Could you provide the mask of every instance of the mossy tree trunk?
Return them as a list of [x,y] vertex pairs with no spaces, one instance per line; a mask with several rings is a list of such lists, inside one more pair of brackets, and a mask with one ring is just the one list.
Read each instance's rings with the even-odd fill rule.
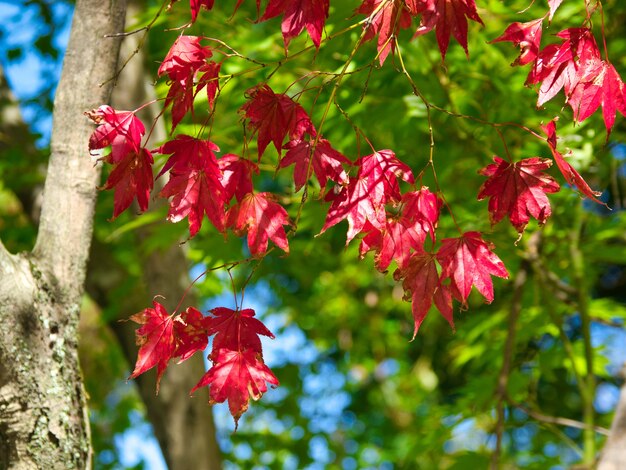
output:
[[86,145],[93,127],[81,113],[109,101],[113,81],[106,82],[116,73],[119,40],[105,37],[123,31],[126,0],[78,0],[60,82],[55,99],[50,159],[44,191],[39,229],[35,247],[31,253],[10,254],[0,242],[0,400],[0,468],[15,469],[89,468],[91,459],[88,422],[84,393],[77,355],[77,332],[81,300],[93,225],[93,214],[100,172],[89,156]]

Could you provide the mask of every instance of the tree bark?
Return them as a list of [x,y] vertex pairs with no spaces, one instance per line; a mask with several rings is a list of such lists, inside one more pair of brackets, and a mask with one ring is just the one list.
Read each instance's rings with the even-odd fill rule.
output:
[[32,253],[10,254],[0,242],[0,321],[3,327],[0,331],[0,468],[25,469],[89,468],[91,459],[88,419],[77,354],[77,331],[81,299],[93,224],[93,214],[100,171],[89,158],[86,143],[93,128],[81,113],[109,101],[112,82],[99,86],[115,74],[120,40],[103,37],[123,31],[125,0],[78,0],[61,78],[56,96],[50,161],[46,180],[37,243]]

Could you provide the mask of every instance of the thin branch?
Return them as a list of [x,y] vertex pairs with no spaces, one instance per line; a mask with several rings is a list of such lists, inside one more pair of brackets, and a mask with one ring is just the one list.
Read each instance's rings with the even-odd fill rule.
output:
[[508,397],[507,398],[507,402],[512,406],[522,411],[530,417],[536,420],[544,423],[553,424],[584,430],[589,430],[602,435],[609,436],[610,432],[608,429],[594,425],[589,427],[586,423],[575,420],[569,418],[550,416],[537,411],[535,411],[521,404],[515,402]]

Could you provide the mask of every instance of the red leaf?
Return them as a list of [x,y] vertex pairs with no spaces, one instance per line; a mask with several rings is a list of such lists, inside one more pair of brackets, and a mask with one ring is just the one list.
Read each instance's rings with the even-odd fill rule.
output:
[[403,30],[411,26],[412,19],[409,11],[403,1],[399,0],[364,0],[356,11],[367,16],[369,20],[363,25],[366,31],[362,41],[366,42],[378,35],[377,47],[379,61],[382,66],[389,53],[395,51],[395,39],[402,28]]
[[393,151],[385,149],[363,157],[356,162],[356,166],[360,166],[358,177],[367,181],[368,188],[371,192],[376,194],[375,198],[380,197],[380,201],[383,203],[394,201],[399,201],[401,197],[397,180],[398,177],[407,182],[413,185],[414,179],[410,167],[397,159]]
[[188,167],[192,167],[196,168],[208,164],[212,170],[217,171],[217,165],[216,158],[213,152],[219,151],[219,147],[211,141],[207,140],[198,139],[188,135],[180,134],[174,140],[168,141],[154,152],[164,154],[172,154],[157,177],[159,177],[172,168],[177,171],[181,171]]
[[247,410],[250,396],[257,401],[267,389],[266,382],[278,386],[278,381],[271,371],[263,362],[261,341],[259,335],[274,338],[273,334],[258,320],[253,318],[255,313],[252,309],[236,310],[221,307],[211,310],[213,316],[206,319],[206,326],[210,335],[215,334],[213,341],[212,351],[209,357],[214,364],[191,391],[192,394],[196,389],[205,386],[209,386],[210,403],[221,403],[228,399],[230,411],[237,425],[239,417]]
[[160,197],[173,197],[168,214],[168,220],[175,223],[188,216],[190,237],[194,237],[201,227],[204,213],[220,232],[224,231],[224,210],[225,201],[224,190],[220,181],[220,173],[217,163],[209,145],[215,145],[209,142],[206,146],[198,146],[204,149],[203,153],[196,154],[197,161],[189,161],[185,167],[178,161],[174,163],[174,167],[170,173],[170,179],[160,193]]
[[482,295],[489,304],[494,300],[493,286],[491,276],[497,276],[503,278],[508,278],[508,273],[503,263],[492,251],[494,246],[490,243],[484,241],[479,232],[467,232],[458,238],[451,238],[442,240],[442,245],[437,254],[437,259],[442,267],[441,279],[451,278],[450,288],[453,296],[465,305],[473,284]]
[[172,82],[164,103],[164,109],[172,102],[172,132],[178,124],[190,110],[193,111],[194,92],[193,87],[193,76],[191,73],[186,80]]
[[227,202],[231,200],[234,195],[239,202],[247,194],[253,192],[252,173],[259,174],[259,169],[257,164],[234,154],[226,154],[218,160],[218,165],[221,172],[221,183],[224,188],[225,200]]
[[111,154],[104,158],[104,162],[112,164],[113,168],[102,190],[114,189],[114,205],[113,220],[131,205],[133,199],[137,198],[140,211],[145,211],[148,207],[150,193],[153,187],[153,180],[152,167],[153,159],[151,154],[145,147],[136,151],[128,145],[127,141],[119,141],[119,137],[113,145]]
[[[350,165],[351,163],[345,156],[333,148],[326,139],[319,139],[313,151],[314,138],[309,140],[293,140],[286,144],[284,148],[288,149],[287,153],[280,163],[280,168],[295,164],[294,175],[295,188],[297,192],[304,186],[314,171],[321,188],[324,189],[329,179],[337,183],[346,183],[348,179],[342,164]],[[313,158],[311,163],[311,154]]]
[[192,23],[196,21],[198,15],[201,7],[207,10],[211,10],[214,4],[214,0],[190,0],[190,7],[192,15]]
[[198,69],[198,73],[203,73],[199,80],[194,97],[206,86],[207,97],[210,109],[213,109],[215,98],[219,89],[219,74],[222,64],[211,61],[205,65]]
[[263,362],[259,354],[250,349],[241,351],[237,350],[221,349],[212,354],[213,365],[192,390],[191,393],[204,386],[209,386],[210,404],[221,403],[228,400],[229,409],[237,424],[240,417],[247,410],[250,397],[257,401],[267,390],[266,382],[278,386],[278,380],[271,371]]
[[537,158],[528,158],[512,164],[494,155],[495,164],[491,164],[479,171],[479,173],[490,178],[482,186],[478,195],[478,200],[490,197],[488,207],[492,224],[496,224],[508,213],[509,220],[519,233],[523,232],[532,215],[542,226],[551,214],[551,207],[546,194],[558,192],[560,188],[554,179],[542,171],[552,166],[552,160]]
[[272,240],[277,246],[287,253],[289,252],[289,245],[283,225],[290,225],[287,212],[281,205],[273,201],[273,193],[264,192],[259,194],[249,193],[244,196],[240,202],[229,210],[227,215],[228,225],[241,235],[247,233],[248,246],[252,255],[256,256],[264,254],[267,250],[268,240]]
[[199,351],[203,351],[208,346],[207,318],[204,317],[200,311],[190,306],[180,315],[174,319],[174,330],[176,341],[176,348],[173,357],[180,357],[178,364],[183,362]]
[[158,75],[167,74],[172,81],[186,81],[189,76],[192,75],[205,64],[205,60],[213,55],[209,46],[202,46],[199,42],[203,39],[202,37],[182,35],[178,37],[170,49],[158,70]]
[[416,223],[423,235],[422,237],[425,241],[425,233],[430,234],[431,240],[435,241],[435,231],[439,218],[442,201],[435,194],[430,191],[428,187],[423,186],[419,191],[405,193],[402,197],[402,216],[409,221]]
[[393,275],[396,280],[403,280],[402,286],[405,291],[405,296],[410,297],[412,301],[412,311],[414,319],[414,339],[434,300],[440,312],[454,330],[452,303],[449,292],[441,284],[435,261],[435,257],[428,253],[412,255],[405,267],[397,270]]
[[320,234],[345,219],[347,219],[349,226],[346,244],[348,244],[356,235],[362,231],[368,221],[375,229],[382,230],[385,228],[386,218],[382,195],[373,194],[368,186],[367,178],[363,179],[352,178],[340,191],[338,194],[328,193],[326,200],[332,200],[325,223]]
[[378,270],[382,272],[386,271],[392,260],[396,261],[399,268],[403,268],[406,264],[413,252],[422,252],[425,235],[417,224],[409,221],[405,218],[388,218],[384,229],[380,230],[367,223],[364,231],[370,232],[362,239],[360,246],[360,255],[362,259],[368,251],[376,250],[375,262]]
[[557,166],[563,175],[565,179],[571,186],[575,186],[582,193],[589,198],[598,203],[607,206],[596,197],[601,195],[601,192],[593,191],[579,173],[566,161],[564,157],[556,148],[557,144],[556,127],[555,120],[551,120],[546,126],[541,126],[546,135],[548,136],[547,141]]
[[137,118],[133,112],[125,111],[117,111],[107,105],[103,105],[98,108],[85,113],[93,122],[99,125],[92,134],[89,141],[89,150],[101,149],[110,146],[117,139],[127,143],[134,151],[138,151],[141,146],[141,139],[145,132],[145,128],[142,122]]
[[244,113],[244,117],[249,120],[249,126],[258,133],[258,151],[259,159],[271,141],[280,155],[283,142],[287,134],[292,139],[300,139],[306,133],[315,135],[314,127],[309,117],[302,107],[285,94],[275,94],[268,85],[259,85],[247,91],[248,102],[243,105],[241,109]]
[[466,55],[468,55],[468,50],[467,37],[468,29],[467,18],[484,25],[476,10],[475,0],[424,0],[416,3],[422,3],[423,5],[419,7],[418,13],[422,13],[422,17],[420,25],[416,31],[415,36],[420,36],[427,33],[436,28],[436,35],[442,58],[444,60],[448,47],[451,34],[465,50]]
[[605,61],[599,61],[594,69],[588,69],[586,76],[582,78],[573,89],[568,98],[568,103],[573,109],[575,121],[582,122],[594,113],[601,104],[603,111],[603,116],[608,138],[615,121],[616,112],[619,111],[622,115],[626,115],[626,100],[624,94],[624,84],[612,64]]
[[234,310],[223,307],[211,309],[210,313],[214,316],[206,318],[206,325],[209,335],[216,335],[213,340],[213,351],[219,351],[220,349],[241,350],[250,349],[257,353],[262,353],[262,347],[259,334],[274,339],[274,335],[267,329],[263,323],[254,317],[255,313],[253,309]]
[[328,17],[329,7],[329,0],[270,0],[260,21],[264,21],[283,14],[281,26],[285,47],[286,50],[291,39],[298,36],[306,27],[308,33],[316,47],[319,48],[321,41],[321,36],[325,22]]
[[542,33],[542,28],[543,18],[541,18],[530,22],[522,23],[517,22],[509,25],[502,35],[492,41],[492,43],[505,41],[510,42],[521,48],[521,55],[514,61],[512,65],[525,65],[534,61],[538,56]]
[[140,347],[134,371],[129,377],[129,379],[135,378],[153,367],[157,366],[157,372],[156,391],[158,395],[160,380],[166,368],[169,361],[174,356],[175,346],[173,320],[168,314],[165,308],[159,302],[153,301],[154,308],[147,308],[141,312],[130,317],[131,320],[141,325],[136,331],[136,343]]

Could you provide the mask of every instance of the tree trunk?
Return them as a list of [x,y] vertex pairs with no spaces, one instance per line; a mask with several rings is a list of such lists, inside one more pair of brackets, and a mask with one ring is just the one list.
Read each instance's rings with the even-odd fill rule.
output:
[[[620,470],[626,467],[626,382],[622,384],[620,392],[620,398],[615,412],[609,436],[601,453],[597,470]],[[626,381],[626,365],[625,363],[620,374],[622,379]]]
[[45,186],[39,230],[36,245],[32,253],[12,255],[0,243],[0,321],[3,327],[0,331],[0,468],[27,469],[86,468],[90,467],[91,453],[85,399],[77,356],[77,330],[81,298],[92,231],[94,207],[100,172],[89,157],[86,144],[93,128],[81,113],[108,101],[112,82],[99,86],[115,74],[120,40],[103,38],[108,34],[122,32],[124,25],[125,0],[78,0],[76,7],[61,79],[56,95],[50,160]]

